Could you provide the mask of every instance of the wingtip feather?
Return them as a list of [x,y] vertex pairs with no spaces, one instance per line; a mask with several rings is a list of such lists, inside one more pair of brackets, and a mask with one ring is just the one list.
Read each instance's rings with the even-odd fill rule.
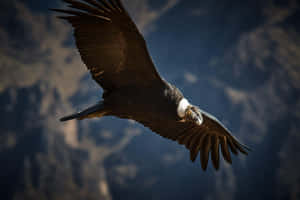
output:
[[212,140],[212,150],[211,157],[213,164],[214,167],[217,171],[219,168],[219,147],[220,141],[218,137],[219,136],[214,136]]
[[205,171],[207,169],[209,157],[209,153],[211,146],[211,136],[207,135],[204,142],[205,145],[201,149],[200,154],[200,158],[202,169]]
[[223,139],[222,137],[220,141],[221,143],[221,150],[224,160],[231,164],[232,164],[232,161],[230,153],[228,147],[227,139],[224,135]]

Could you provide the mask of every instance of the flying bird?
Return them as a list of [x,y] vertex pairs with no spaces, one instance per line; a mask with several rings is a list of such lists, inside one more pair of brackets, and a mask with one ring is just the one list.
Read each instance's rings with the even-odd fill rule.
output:
[[134,120],[149,128],[153,131],[166,138],[176,141],[180,144],[184,145],[190,152],[190,159],[194,162],[200,152],[200,160],[203,170],[207,169],[208,162],[210,154],[214,168],[218,170],[219,168],[220,151],[227,162],[232,164],[231,153],[236,154],[240,153],[247,154],[249,148],[238,141],[223,124],[210,114],[191,104],[175,86],[169,83],[160,76],[155,67],[148,52],[145,41],[120,0],[62,0],[67,3],[70,9],[51,9],[57,12],[63,13],[63,15],[57,17],[69,22],[73,26],[76,45],[80,53],[81,57],[91,74],[93,79],[103,88],[103,99],[96,104],[80,112],[61,118],[61,121],[66,121],[74,119],[80,120],[90,118],[108,116],[115,116],[121,118]]

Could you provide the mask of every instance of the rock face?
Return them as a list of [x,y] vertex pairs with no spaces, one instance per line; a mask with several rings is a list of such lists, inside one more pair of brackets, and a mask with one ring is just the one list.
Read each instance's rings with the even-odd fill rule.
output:
[[0,168],[1,200],[24,199],[38,200],[49,199],[68,200],[85,199],[269,199],[300,199],[299,147],[300,117],[300,63],[299,6],[296,1],[246,1],[242,4],[236,1],[183,1],[169,0],[163,1],[139,1],[129,0],[125,3],[146,36],[149,48],[158,69],[165,78],[182,89],[191,102],[216,115],[245,143],[249,144],[253,150],[248,157],[241,156],[233,159],[233,167],[222,163],[220,171],[214,172],[210,165],[207,172],[202,172],[199,163],[190,163],[188,152],[181,146],[171,141],[165,140],[135,122],[108,117],[99,120],[73,121],[66,123],[61,123],[57,120],[63,115],[97,101],[101,96],[101,91],[88,75],[70,38],[71,32],[70,28],[45,12],[37,4],[6,1],[0,2],[0,6],[3,10],[0,14],[0,119]]

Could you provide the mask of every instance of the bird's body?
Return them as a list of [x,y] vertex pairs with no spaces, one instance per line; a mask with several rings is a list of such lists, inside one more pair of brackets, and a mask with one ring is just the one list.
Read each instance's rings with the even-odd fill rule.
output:
[[225,160],[231,163],[231,158],[229,148],[235,155],[239,151],[246,154],[247,147],[239,143],[221,123],[215,118],[209,114],[190,104],[180,91],[174,86],[170,84],[162,78],[156,70],[147,49],[145,41],[128,14],[119,0],[64,0],[73,9],[69,10],[54,9],[55,11],[69,14],[70,15],[58,17],[66,20],[71,23],[74,28],[74,34],[79,51],[82,59],[90,71],[94,80],[104,89],[103,100],[91,107],[81,112],[65,117],[60,120],[64,121],[75,119],[82,119],[107,116],[116,116],[120,118],[131,119],[141,123],[155,132],[166,138],[174,140],[183,145],[190,150],[191,159],[193,162],[200,151],[201,155],[200,158],[203,169],[206,169],[210,151],[213,164],[217,170],[219,167],[219,149],[220,147]]
[[123,118],[135,119],[146,119],[150,118],[159,120],[168,119],[178,120],[179,119],[176,112],[177,107],[182,97],[183,97],[178,89],[173,87],[169,85],[165,85],[164,87],[154,85],[148,88],[131,87],[126,89],[122,89],[121,91],[114,93],[106,98],[104,98],[104,102],[108,102],[110,104],[111,112],[110,114]]

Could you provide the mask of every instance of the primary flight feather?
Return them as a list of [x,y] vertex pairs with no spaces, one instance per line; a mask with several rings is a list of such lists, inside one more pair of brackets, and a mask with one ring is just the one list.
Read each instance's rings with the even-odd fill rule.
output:
[[207,168],[208,161],[210,153],[213,165],[215,169],[219,169],[219,152],[221,151],[224,158],[227,162],[232,163],[230,151],[235,154],[239,152],[246,154],[249,149],[240,143],[218,120],[208,113],[189,103],[188,101],[176,87],[170,84],[162,78],[156,70],[147,49],[145,41],[122,4],[121,0],[62,0],[69,5],[70,9],[51,9],[55,11],[66,14],[58,17],[67,21],[72,24],[76,41],[76,45],[83,61],[89,70],[94,80],[104,89],[103,100],[91,107],[81,112],[64,117],[61,121],[76,119],[80,120],[88,118],[108,116],[115,116],[134,120],[140,123],[166,138],[176,141],[180,144],[184,145],[190,152],[190,158],[194,163],[200,151],[200,159],[201,165],[204,170]]

